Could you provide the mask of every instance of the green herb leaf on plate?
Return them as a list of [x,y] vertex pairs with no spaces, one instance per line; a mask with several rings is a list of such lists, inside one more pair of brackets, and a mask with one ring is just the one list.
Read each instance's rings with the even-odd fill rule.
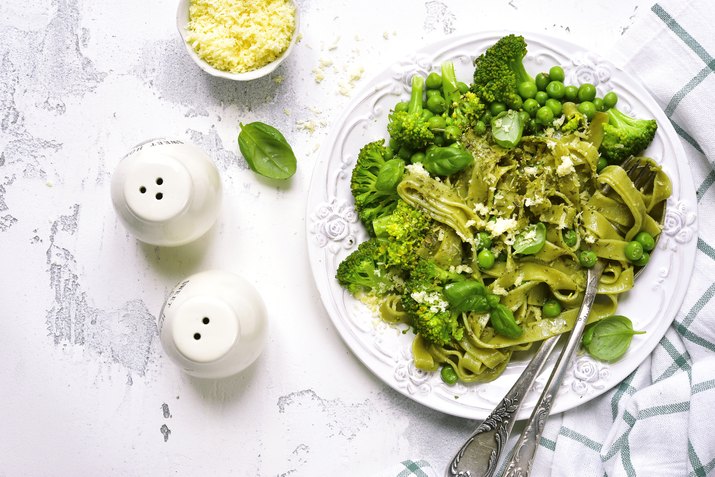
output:
[[271,179],[288,179],[296,172],[296,157],[291,147],[283,135],[276,128],[261,122],[253,122],[245,125],[241,124],[241,130],[238,136],[239,147],[250,168],[258,174]]
[[624,316],[620,315],[613,315],[592,324],[587,327],[582,338],[582,345],[591,356],[602,361],[611,362],[615,361],[622,357],[626,352],[632,340],[633,335],[646,333],[643,331],[634,331],[631,320]]

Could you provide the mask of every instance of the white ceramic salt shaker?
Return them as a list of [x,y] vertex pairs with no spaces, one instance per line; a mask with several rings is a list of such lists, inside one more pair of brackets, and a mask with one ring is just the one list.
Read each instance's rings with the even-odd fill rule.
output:
[[221,378],[233,375],[245,369],[256,360],[263,350],[267,336],[267,317],[264,302],[253,285],[238,275],[221,270],[211,270],[192,275],[179,283],[172,291],[165,302],[160,314],[159,325],[161,343],[167,355],[188,374],[203,378]]
[[158,246],[177,246],[186,244],[205,234],[216,221],[221,201],[221,180],[216,166],[201,149],[178,140],[159,138],[144,142],[134,147],[119,163],[112,177],[111,196],[114,207],[123,225],[140,241]]

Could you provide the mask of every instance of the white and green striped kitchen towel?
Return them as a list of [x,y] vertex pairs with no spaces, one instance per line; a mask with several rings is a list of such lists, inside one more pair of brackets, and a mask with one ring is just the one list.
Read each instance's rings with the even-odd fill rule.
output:
[[[640,12],[638,18],[617,43],[613,54],[607,56],[640,80],[662,107],[683,142],[695,182],[698,204],[698,242],[694,273],[685,300],[672,325],[650,357],[626,379],[606,394],[576,409],[552,417],[548,420],[531,476],[537,477],[588,477],[592,476],[697,477],[715,475],[715,172],[715,42],[715,0],[663,0]],[[434,469],[422,461],[412,473],[406,465],[390,475],[429,476],[444,475],[444,469]],[[513,435],[509,442],[512,446],[517,436]]]

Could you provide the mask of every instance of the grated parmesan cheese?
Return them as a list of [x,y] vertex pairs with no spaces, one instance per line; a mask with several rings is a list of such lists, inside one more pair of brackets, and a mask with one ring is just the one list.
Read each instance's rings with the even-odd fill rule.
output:
[[189,22],[187,26],[187,41],[201,58],[215,68],[224,71],[235,73],[241,73],[257,69],[275,60],[289,47],[296,25],[296,10],[291,0],[191,0],[189,11]]

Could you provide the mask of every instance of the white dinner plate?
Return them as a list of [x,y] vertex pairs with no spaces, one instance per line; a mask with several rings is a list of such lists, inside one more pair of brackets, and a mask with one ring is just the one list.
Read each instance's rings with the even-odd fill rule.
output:
[[[514,357],[502,375],[491,383],[445,385],[437,374],[415,369],[411,352],[412,332],[403,333],[407,326],[387,325],[341,288],[335,279],[336,266],[368,236],[354,210],[350,187],[350,176],[359,151],[363,144],[386,137],[387,114],[397,101],[409,98],[410,78],[417,72],[425,76],[449,58],[454,61],[458,79],[471,83],[474,59],[503,35],[491,32],[446,39],[411,54],[373,78],[354,99],[331,131],[313,175],[307,203],[308,250],[315,282],[329,316],[348,347],[374,373],[388,385],[408,397],[431,408],[453,415],[476,419],[485,418],[513,384],[529,358],[529,353]],[[566,376],[553,408],[554,413],[574,408],[607,391],[629,375],[654,349],[672,322],[684,298],[693,268],[697,239],[696,194],[684,150],[671,124],[655,101],[635,79],[606,60],[569,42],[539,34],[524,34],[529,49],[524,62],[532,76],[557,64],[565,68],[567,85],[588,82],[596,85],[600,96],[613,89],[619,96],[618,109],[638,117],[655,118],[659,125],[658,134],[646,154],[661,164],[673,183],[673,193],[668,201],[663,233],[649,263],[632,291],[621,297],[617,312],[631,318],[635,328],[648,333],[635,336],[627,354],[615,364],[599,362],[582,353],[575,357],[571,370]],[[534,392],[525,401],[518,418],[528,418],[538,396]],[[543,389],[550,365],[534,386]]]

